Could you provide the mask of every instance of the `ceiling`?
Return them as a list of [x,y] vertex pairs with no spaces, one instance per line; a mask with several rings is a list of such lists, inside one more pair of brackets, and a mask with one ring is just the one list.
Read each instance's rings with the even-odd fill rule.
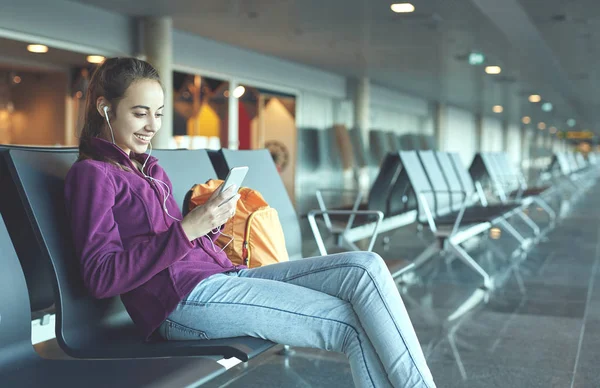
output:
[[74,66],[84,66],[89,65],[86,60],[86,55],[69,51],[53,48],[44,54],[39,54],[28,52],[27,47],[28,43],[24,42],[0,38],[0,69],[6,70],[16,68],[21,70],[38,71],[63,71],[68,70]]
[[598,68],[600,60],[600,51],[596,45],[600,36],[600,3],[596,0],[520,0],[519,2],[546,43],[554,54],[557,63],[564,73],[566,80],[574,92],[575,104],[580,105],[588,119],[586,124],[595,128],[597,133],[600,133],[598,126],[600,122],[600,96],[598,92],[600,84],[600,74]]
[[[498,104],[508,107],[502,115],[509,115],[513,118],[528,115],[537,120],[562,128],[569,117],[577,118],[578,126],[595,126],[600,120],[596,107],[600,102],[600,96],[595,95],[600,76],[594,66],[600,58],[593,44],[600,15],[600,5],[593,0],[412,0],[417,10],[412,14],[397,15],[390,11],[390,1],[380,0],[208,0],[147,0],[142,4],[124,0],[72,0],[132,16],[171,15],[175,28],[226,43],[349,76],[369,75],[373,82],[426,98],[450,103],[475,111],[491,114],[491,106]],[[499,64],[503,70],[500,76],[487,76],[481,67],[469,66],[464,57],[472,50],[484,52],[488,64]],[[554,105],[552,113],[541,112],[540,105],[528,103],[527,95],[537,93]],[[519,29],[510,24],[510,20],[520,20]],[[499,7],[512,10],[509,14]]]

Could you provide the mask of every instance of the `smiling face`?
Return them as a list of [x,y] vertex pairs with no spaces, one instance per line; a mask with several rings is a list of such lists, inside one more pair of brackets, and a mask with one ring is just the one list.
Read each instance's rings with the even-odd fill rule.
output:
[[[115,144],[128,154],[132,151],[139,154],[144,153],[147,149],[151,139],[161,127],[164,104],[164,93],[161,86],[157,81],[144,79],[133,83],[128,87],[123,97],[116,106],[116,113],[114,106],[110,107],[109,117],[113,132]],[[108,105],[102,96],[98,101],[98,110],[104,117],[103,106]],[[110,130],[106,124],[105,139],[112,141]]]

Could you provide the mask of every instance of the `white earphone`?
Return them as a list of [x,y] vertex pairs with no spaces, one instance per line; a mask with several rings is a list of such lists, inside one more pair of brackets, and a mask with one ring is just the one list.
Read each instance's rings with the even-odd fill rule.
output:
[[112,127],[110,123],[109,116],[108,112],[109,110],[108,106],[104,105],[103,108],[103,110],[105,114],[105,116],[104,116],[107,122],[111,132],[111,135],[113,144],[115,144],[114,134],[113,131]]

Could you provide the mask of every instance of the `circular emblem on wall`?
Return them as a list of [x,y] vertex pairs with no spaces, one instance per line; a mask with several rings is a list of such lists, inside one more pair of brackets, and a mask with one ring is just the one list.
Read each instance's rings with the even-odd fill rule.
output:
[[265,148],[268,149],[276,165],[279,172],[281,172],[288,166],[289,162],[289,152],[286,146],[282,143],[278,141],[274,140],[270,140],[265,143]]

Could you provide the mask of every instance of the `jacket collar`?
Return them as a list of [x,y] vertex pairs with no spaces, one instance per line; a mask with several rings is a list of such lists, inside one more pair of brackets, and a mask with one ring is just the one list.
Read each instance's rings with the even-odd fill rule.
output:
[[128,155],[119,147],[111,142],[97,137],[91,138],[91,145],[95,151],[104,156],[112,159],[119,163],[132,167],[131,158],[136,160],[143,165],[148,157],[147,166],[155,164],[158,160],[158,159],[145,153],[141,154],[132,153]]

